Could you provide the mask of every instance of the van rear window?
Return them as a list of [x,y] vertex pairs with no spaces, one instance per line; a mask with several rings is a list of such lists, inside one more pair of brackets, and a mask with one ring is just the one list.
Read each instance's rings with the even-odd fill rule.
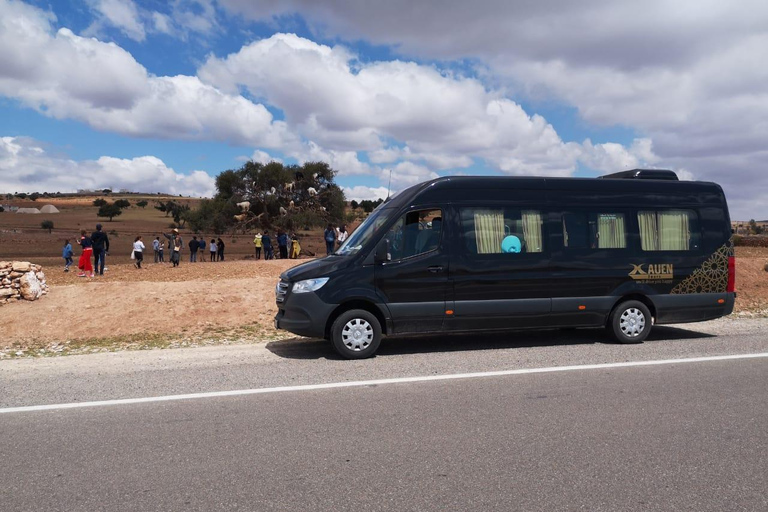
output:
[[464,241],[467,251],[471,254],[500,254],[539,253],[543,252],[543,235],[542,231],[543,219],[540,210],[527,210],[503,208],[460,208],[460,214]]
[[698,249],[700,241],[700,234],[698,228],[698,220],[695,212],[688,210],[662,210],[654,211],[647,210],[637,212],[642,251],[686,251]]

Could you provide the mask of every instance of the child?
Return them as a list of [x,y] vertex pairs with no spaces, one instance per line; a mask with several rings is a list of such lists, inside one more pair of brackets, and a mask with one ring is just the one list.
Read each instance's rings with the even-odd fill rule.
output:
[[135,239],[133,246],[134,259],[135,265],[137,269],[141,269],[141,264],[143,260],[143,253],[145,246],[141,239],[143,238],[139,234]]
[[64,272],[69,272],[69,267],[73,262],[73,250],[71,244],[67,238],[64,242],[63,253],[62,251],[62,256],[65,260],[65,265]]
[[90,277],[94,277],[94,273],[91,261],[92,261],[92,242],[90,237],[86,235],[86,231],[82,229],[80,238],[77,242],[82,248],[82,253],[79,260],[79,265],[80,273],[78,273],[78,277],[86,277],[90,271]]

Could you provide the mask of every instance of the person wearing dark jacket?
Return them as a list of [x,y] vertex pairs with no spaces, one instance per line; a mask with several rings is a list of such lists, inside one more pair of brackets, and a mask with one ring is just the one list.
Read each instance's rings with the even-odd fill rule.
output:
[[224,261],[224,253],[225,245],[222,239],[221,238],[217,238],[217,252],[218,260],[220,261]]
[[273,249],[268,231],[265,231],[262,237],[262,243],[264,251],[264,260],[270,260],[274,258],[273,253]]
[[197,260],[197,254],[199,247],[199,243],[196,236],[193,236],[193,239],[189,242],[190,258],[190,262],[196,262]]
[[96,231],[93,232],[91,237],[94,261],[94,272],[100,275],[104,275],[105,261],[105,257],[109,250],[109,239],[106,233],[102,232],[102,224],[96,224]]
[[288,235],[282,230],[277,233],[277,241],[279,250],[280,258],[283,259],[287,259],[288,255]]

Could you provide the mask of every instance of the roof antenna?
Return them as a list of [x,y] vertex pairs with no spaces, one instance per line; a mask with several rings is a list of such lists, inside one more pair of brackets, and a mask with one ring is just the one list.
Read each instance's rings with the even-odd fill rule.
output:
[[392,169],[390,168],[388,188],[388,194],[386,199],[388,200],[390,196],[391,183]]

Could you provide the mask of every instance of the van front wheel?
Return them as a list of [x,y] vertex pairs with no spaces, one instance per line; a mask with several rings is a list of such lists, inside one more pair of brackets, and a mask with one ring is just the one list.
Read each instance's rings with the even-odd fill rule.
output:
[[331,328],[331,341],[337,353],[346,359],[363,359],[373,356],[377,351],[381,341],[381,326],[376,316],[366,310],[351,310],[343,313],[335,320]]
[[607,329],[614,339],[620,343],[624,344],[641,343],[648,335],[652,327],[652,317],[649,310],[646,305],[638,301],[627,301],[618,305],[612,313],[607,326]]

